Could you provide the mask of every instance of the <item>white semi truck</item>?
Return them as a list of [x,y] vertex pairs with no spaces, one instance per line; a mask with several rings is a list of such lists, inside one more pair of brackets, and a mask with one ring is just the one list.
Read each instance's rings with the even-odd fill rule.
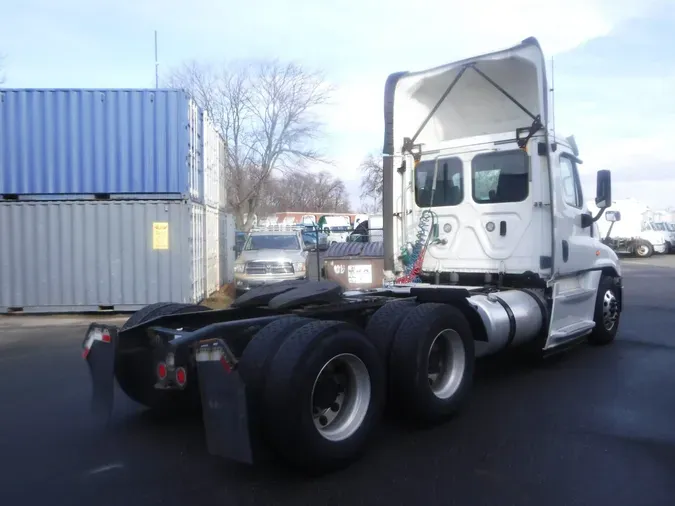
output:
[[418,422],[442,422],[456,414],[470,397],[476,356],[516,348],[538,360],[582,341],[607,346],[616,337],[622,306],[622,275],[617,255],[600,241],[594,221],[611,202],[610,171],[599,171],[596,202],[601,211],[592,216],[585,207],[577,167],[580,162],[574,141],[553,136],[549,131],[548,88],[543,54],[535,38],[514,47],[424,71],[393,73],[385,83],[385,111],[383,237],[388,285],[374,290],[344,292],[336,282],[283,282],[252,290],[223,311],[179,303],[156,303],[133,314],[122,327],[93,323],[84,336],[83,353],[92,373],[94,406],[103,414],[111,411],[114,380],[129,397],[150,408],[202,409],[209,453],[251,464],[269,455],[313,472],[341,468],[361,455],[381,419],[386,402],[402,417]]
[[[598,220],[598,225],[603,242],[609,246],[618,254],[631,255],[641,258],[649,258],[655,253],[663,254],[668,252],[673,244],[670,240],[669,234],[663,224],[654,224],[646,219],[648,207],[639,201],[634,199],[613,200],[610,207],[611,211],[605,213],[604,219]],[[590,201],[586,204],[592,212],[600,212],[594,202]]]

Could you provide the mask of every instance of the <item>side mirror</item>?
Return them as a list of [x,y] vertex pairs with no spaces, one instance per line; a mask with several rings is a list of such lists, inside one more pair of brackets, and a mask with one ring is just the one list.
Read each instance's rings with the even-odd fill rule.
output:
[[606,211],[605,216],[606,220],[610,222],[616,222],[621,220],[621,215],[619,211]]
[[605,209],[611,206],[612,201],[611,188],[611,170],[599,170],[597,173],[596,194],[595,203],[599,209]]

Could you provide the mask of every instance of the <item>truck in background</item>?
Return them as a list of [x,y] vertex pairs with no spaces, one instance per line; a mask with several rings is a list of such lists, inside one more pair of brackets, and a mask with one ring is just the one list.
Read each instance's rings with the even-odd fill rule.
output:
[[322,215],[319,219],[317,224],[318,228],[324,232],[328,237],[329,244],[333,244],[337,243],[346,242],[352,230],[350,216],[346,215]]
[[600,241],[594,226],[611,202],[611,172],[597,172],[596,214],[590,214],[580,195],[578,148],[573,138],[555,137],[549,128],[548,89],[543,52],[533,37],[513,47],[423,71],[393,73],[386,81],[384,99],[383,288],[347,291],[334,281],[287,281],[251,290],[224,311],[176,303],[154,304],[132,315],[122,327],[93,323],[84,336],[83,353],[91,372],[94,405],[101,413],[111,413],[115,379],[127,396],[150,408],[201,408],[209,453],[252,464],[271,453],[283,461],[314,473],[344,467],[361,455],[379,425],[386,403],[401,417],[414,422],[441,423],[463,409],[471,394],[476,358],[514,348],[537,361],[582,342],[606,346],[614,340],[620,321],[623,297],[622,272],[616,253]]
[[666,243],[666,252],[671,253],[675,250],[675,226],[672,224],[664,222],[660,222],[648,220],[643,224],[644,228],[649,230],[660,234],[664,236]]
[[[612,212],[605,213],[605,219],[598,220],[598,226],[603,242],[612,248],[618,254],[631,255],[641,258],[649,258],[655,253],[663,254],[669,251],[669,238],[664,230],[659,230],[644,219],[648,209],[646,205],[634,199],[613,200],[610,208]],[[597,206],[592,202],[588,202],[588,208],[598,212]]]

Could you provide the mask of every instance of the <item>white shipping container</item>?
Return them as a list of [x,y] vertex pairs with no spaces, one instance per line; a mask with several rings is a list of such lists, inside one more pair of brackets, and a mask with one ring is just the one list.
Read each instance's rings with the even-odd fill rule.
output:
[[206,207],[205,230],[205,246],[206,252],[205,256],[206,262],[206,292],[208,296],[219,290],[220,286],[220,275],[219,271],[220,265],[220,248],[219,243],[220,211],[216,208]]
[[77,312],[107,310],[136,310],[148,304],[166,301],[196,303],[205,299],[205,213],[203,205],[177,200],[130,201],[37,201],[0,203],[0,313],[17,312]]
[[208,296],[206,292],[205,245],[205,207],[202,205],[192,205],[190,208],[190,223],[192,228],[192,232],[188,238],[192,243],[192,249],[193,253],[192,260],[192,273],[193,285],[192,301],[198,301],[202,300]]
[[204,175],[204,170],[203,159],[203,119],[205,115],[199,108],[194,100],[189,100],[188,120],[189,136],[189,148],[188,152],[189,162],[188,164],[191,169],[189,173],[190,181],[190,194],[193,200],[199,202],[203,193]]
[[225,193],[224,180],[224,144],[222,138],[205,112],[203,118],[204,160],[204,187],[205,201],[206,205],[216,208],[223,207],[224,196],[220,195]]

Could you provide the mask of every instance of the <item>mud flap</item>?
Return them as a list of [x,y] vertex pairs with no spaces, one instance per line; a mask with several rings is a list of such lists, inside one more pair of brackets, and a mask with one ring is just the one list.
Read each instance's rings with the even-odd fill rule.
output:
[[236,360],[226,344],[221,339],[208,344],[203,344],[199,347],[196,355],[203,414],[208,450],[210,454],[252,465],[254,453],[249,426],[245,384],[234,367]]
[[113,327],[91,324],[83,342],[83,350],[82,354],[88,365],[92,382],[92,394],[91,405],[92,411],[96,416],[108,420],[111,414],[114,402],[114,383],[115,379],[114,372],[115,358],[118,341],[117,329]]

